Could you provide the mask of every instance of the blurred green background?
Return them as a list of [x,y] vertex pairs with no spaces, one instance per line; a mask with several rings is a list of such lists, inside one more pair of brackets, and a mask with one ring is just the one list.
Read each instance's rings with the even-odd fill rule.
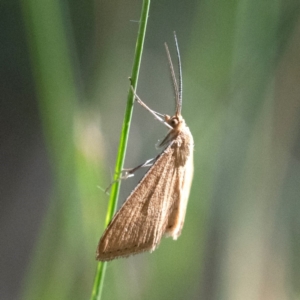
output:
[[[277,1],[240,0],[174,1],[152,1],[137,93],[151,108],[162,113],[172,114],[175,108],[166,54],[162,43],[167,42],[175,59],[173,31],[177,31],[183,68],[183,115],[195,138],[195,172],[184,229],[178,241],[163,239],[158,251],[109,262],[104,287],[103,299],[270,299],[275,300],[300,299],[300,153],[300,50],[300,4],[299,0]],[[35,0],[7,1],[0,2],[1,107],[0,111],[1,133],[0,287],[1,299],[89,299],[96,269],[95,250],[103,230],[108,198],[101,189],[108,186],[112,177],[126,102],[142,1],[89,1]],[[125,167],[133,167],[158,154],[155,143],[166,134],[166,129],[141,107],[135,106]],[[123,181],[120,197],[121,204],[143,174],[139,173],[134,178]]]

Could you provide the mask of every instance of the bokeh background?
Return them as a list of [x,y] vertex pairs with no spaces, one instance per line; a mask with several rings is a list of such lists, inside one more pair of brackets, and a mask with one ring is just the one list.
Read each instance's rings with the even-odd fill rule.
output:
[[[151,108],[162,113],[172,114],[175,108],[167,60],[163,43],[168,42],[172,55],[175,59],[173,31],[177,31],[183,67],[183,115],[195,138],[195,173],[183,232],[179,240],[163,239],[158,251],[108,263],[103,299],[186,299],[273,300],[300,299],[300,131],[300,2],[296,0],[256,0],[166,1],[152,1],[137,93]],[[41,0],[4,1],[0,3],[1,106],[0,111],[0,170],[0,299],[89,299],[96,269],[95,252],[98,241],[103,231],[108,197],[103,191],[111,182],[126,103],[142,1],[132,0],[89,1]],[[155,143],[166,134],[166,129],[142,108],[135,105],[125,166],[133,167],[158,154]],[[143,174],[139,173],[133,178],[122,182],[120,198],[121,204]]]

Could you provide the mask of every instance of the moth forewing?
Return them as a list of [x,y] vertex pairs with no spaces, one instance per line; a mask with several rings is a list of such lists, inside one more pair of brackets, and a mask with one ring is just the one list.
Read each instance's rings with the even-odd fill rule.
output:
[[165,216],[170,209],[172,203],[164,201],[168,195],[168,191],[165,187],[170,185],[172,178],[168,175],[174,168],[175,161],[174,152],[170,145],[161,153],[152,167],[148,171],[126,200],[120,209],[116,214],[108,226],[100,240],[97,250],[97,259],[102,261],[109,260],[146,251],[153,251],[159,243],[164,232],[165,224],[167,220]]
[[175,140],[174,144],[177,145],[175,153],[176,153],[176,162],[177,178],[176,185],[174,193],[178,193],[177,201],[175,202],[171,212],[170,211],[168,225],[165,232],[167,236],[171,236],[175,240],[180,236],[184,221],[186,212],[187,204],[191,186],[193,175],[193,138],[188,127],[185,126],[177,137],[177,141]]

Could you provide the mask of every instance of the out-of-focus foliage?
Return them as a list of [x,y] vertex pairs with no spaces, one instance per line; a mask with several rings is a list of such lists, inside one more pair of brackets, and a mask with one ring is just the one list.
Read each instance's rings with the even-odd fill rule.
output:
[[[175,109],[167,59],[163,45],[166,40],[175,59],[173,31],[177,32],[183,68],[183,115],[195,138],[195,174],[184,229],[178,241],[164,239],[157,251],[108,263],[103,299],[273,299],[299,299],[300,219],[299,109],[300,105],[300,5],[298,0],[280,1],[237,0],[225,1],[152,1],[138,88],[138,95],[155,111],[171,114]],[[12,87],[21,81],[24,98],[18,103],[16,89],[5,89],[6,107],[25,114],[24,120],[36,118],[35,126],[18,125],[29,134],[42,127],[47,156],[37,162],[38,155],[32,156],[30,172],[18,172],[22,178],[35,178],[29,186],[33,192],[39,187],[40,193],[48,202],[39,219],[28,206],[17,214],[9,205],[1,212],[3,231],[8,237],[0,249],[1,256],[6,262],[2,269],[7,299],[19,294],[21,299],[87,299],[90,295],[96,266],[95,250],[103,228],[108,199],[101,189],[108,186],[114,166],[128,89],[141,5],[141,1],[43,1],[23,0],[16,16],[17,24],[7,19],[10,25],[0,30],[8,43],[2,43],[1,59],[6,67],[9,53],[18,53],[22,59],[10,82]],[[154,146],[167,130],[142,108],[135,106],[125,167],[133,167],[158,154]],[[26,226],[18,233],[8,229],[22,215],[28,216],[27,224],[37,224],[30,245],[22,240],[22,236],[27,236]],[[122,182],[121,203],[142,175],[137,174],[134,178]],[[48,160],[52,174],[51,186],[46,183],[39,167]],[[3,203],[11,202],[11,207],[20,207],[21,192],[13,198],[3,197]],[[20,161],[27,161],[30,150],[19,147]],[[32,106],[34,96],[39,110],[26,110],[26,102]],[[1,3],[4,11],[14,10],[18,5]],[[3,149],[10,149],[11,139],[2,139]],[[14,280],[14,274],[22,275],[22,293],[19,280]],[[10,252],[10,238],[19,241]],[[14,257],[20,263],[12,268],[10,262]],[[15,165],[11,172],[23,166]],[[22,187],[14,184],[16,192]],[[18,120],[18,113],[11,116]]]

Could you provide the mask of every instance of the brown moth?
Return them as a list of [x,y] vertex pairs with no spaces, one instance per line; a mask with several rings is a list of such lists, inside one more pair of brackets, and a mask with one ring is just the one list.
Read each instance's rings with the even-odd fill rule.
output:
[[[160,118],[160,114],[156,113],[146,106],[136,94],[133,90],[136,100],[167,126],[171,129],[159,146],[165,147],[164,151],[155,158],[153,164],[126,200],[120,209],[109,224],[99,242],[96,254],[96,259],[102,261],[108,261],[116,258],[128,256],[146,251],[154,251],[158,246],[163,235],[170,236],[175,240],[180,236],[185,218],[186,210],[193,174],[193,151],[194,145],[193,138],[190,131],[181,115],[182,99],[182,77],[181,64],[177,40],[175,32],[174,33],[179,69],[179,88],[177,83],[173,66],[167,44],[165,44],[173,82],[174,86],[176,102],[176,111],[173,117],[164,114],[164,120]],[[149,161],[140,166],[149,166]]]

